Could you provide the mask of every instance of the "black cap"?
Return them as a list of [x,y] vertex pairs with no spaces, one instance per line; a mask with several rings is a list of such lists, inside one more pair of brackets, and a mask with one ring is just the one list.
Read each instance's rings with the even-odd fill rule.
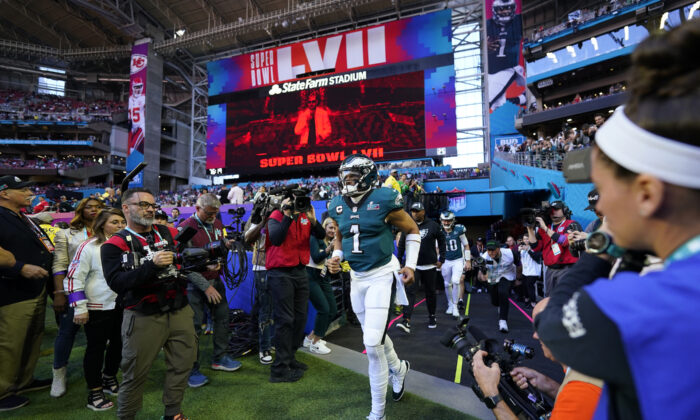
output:
[[487,242],[486,247],[487,250],[494,250],[498,248],[499,248],[499,246],[498,242],[494,240],[491,240]]
[[424,211],[425,209],[422,203],[420,202],[415,202],[411,207],[410,211]]
[[166,221],[169,217],[165,212],[165,211],[158,209],[160,210],[155,211],[154,216],[155,219],[166,219]]
[[28,186],[33,185],[33,182],[28,181],[24,182],[18,177],[10,175],[0,177],[0,192],[9,189],[21,189]]
[[482,237],[477,237],[476,241],[478,242],[482,242],[482,243],[484,242],[484,238]]
[[598,189],[594,189],[589,192],[587,197],[589,205],[583,210],[590,210],[594,211],[597,203],[599,199],[599,194],[597,190]]
[[560,201],[562,200],[557,200],[550,203],[550,207],[556,209],[560,210],[564,208],[565,206],[564,202]]

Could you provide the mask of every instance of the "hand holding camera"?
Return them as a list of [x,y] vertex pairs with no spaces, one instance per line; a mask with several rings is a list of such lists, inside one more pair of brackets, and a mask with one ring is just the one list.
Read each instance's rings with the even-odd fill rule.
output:
[[152,261],[158,267],[163,268],[168,266],[172,264],[174,260],[174,253],[170,251],[159,251],[154,253]]
[[538,216],[538,217],[535,218],[535,222],[543,229],[546,230],[547,228],[546,224],[543,218]]

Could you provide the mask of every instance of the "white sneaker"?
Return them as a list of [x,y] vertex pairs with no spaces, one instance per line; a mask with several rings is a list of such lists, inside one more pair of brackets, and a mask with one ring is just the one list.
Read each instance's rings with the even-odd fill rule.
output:
[[386,420],[386,416],[385,415],[379,416],[375,415],[374,413],[370,413],[366,418],[368,420]]
[[458,318],[460,316],[460,312],[457,306],[455,305],[453,308],[452,316]]
[[504,320],[499,320],[499,331],[507,333],[508,331],[508,326],[506,321]]
[[322,340],[317,341],[319,342],[313,343],[309,346],[309,351],[312,353],[323,355],[330,353],[331,351],[322,341]]
[[67,367],[63,367],[58,369],[53,369],[53,379],[51,388],[50,392],[50,396],[57,398],[63,396],[66,392],[66,381]]
[[[313,340],[311,339],[307,336],[305,336],[304,339],[303,343],[303,347],[309,348],[313,343]],[[319,342],[321,342],[325,345],[327,343],[325,340],[321,339],[319,339]]]
[[448,302],[448,306],[447,309],[445,313],[449,315],[452,314],[455,307],[454,306],[452,303],[453,302]]

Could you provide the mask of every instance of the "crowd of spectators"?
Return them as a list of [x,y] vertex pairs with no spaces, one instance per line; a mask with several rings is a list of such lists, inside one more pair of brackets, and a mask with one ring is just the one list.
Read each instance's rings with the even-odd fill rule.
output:
[[0,158],[0,168],[11,169],[73,169],[100,164],[101,158],[98,160],[86,159],[79,157],[63,157],[57,158],[44,156],[33,159],[25,159],[14,157]]
[[560,170],[564,155],[568,152],[592,146],[595,140],[595,135],[599,127],[604,123],[606,118],[603,114],[597,113],[592,124],[585,123],[578,127],[569,127],[552,136],[542,136],[538,138],[527,137],[524,143],[510,145],[506,144],[496,146],[496,156],[514,163],[548,169]]
[[607,1],[601,1],[597,7],[579,9],[578,13],[573,13],[566,17],[566,20],[557,25],[547,28],[541,26],[533,31],[531,39],[525,39],[525,42],[538,42],[544,38],[551,36],[570,28],[577,29],[580,25],[603,16],[615,13],[619,13],[621,9],[638,4],[642,0],[611,0]]
[[550,102],[551,103],[544,103],[542,109],[539,109],[536,102],[534,102],[527,108],[521,110],[521,115],[537,113],[538,112],[551,110],[567,106],[585,102],[616,94],[626,91],[627,88],[625,83],[615,83],[606,88],[597,89],[583,94],[578,93],[571,97]]
[[0,91],[0,120],[18,120],[22,121],[31,120],[88,122],[101,120],[111,121],[112,113],[127,111],[127,103],[108,100],[81,101],[75,98],[65,97],[13,90]]

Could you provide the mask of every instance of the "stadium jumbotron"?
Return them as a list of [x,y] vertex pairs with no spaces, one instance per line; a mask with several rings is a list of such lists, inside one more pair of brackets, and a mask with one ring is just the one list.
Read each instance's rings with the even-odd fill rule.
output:
[[700,343],[697,273],[700,269],[698,75],[696,49],[700,42],[700,0],[664,0],[6,0],[0,10],[0,413],[10,419],[83,419],[114,415],[121,419],[491,419],[696,418],[700,410],[700,372],[677,351]]

